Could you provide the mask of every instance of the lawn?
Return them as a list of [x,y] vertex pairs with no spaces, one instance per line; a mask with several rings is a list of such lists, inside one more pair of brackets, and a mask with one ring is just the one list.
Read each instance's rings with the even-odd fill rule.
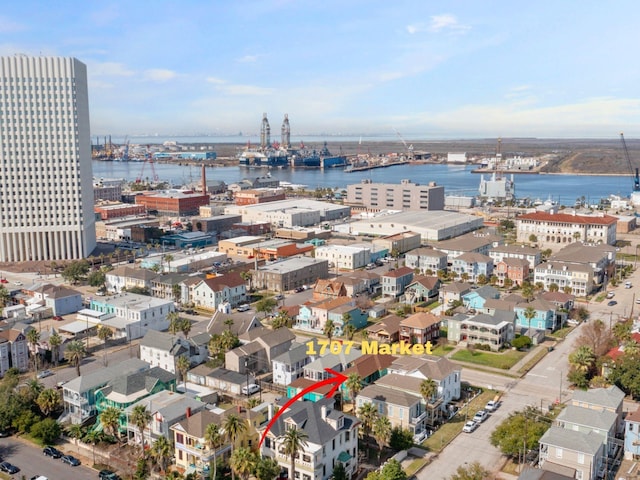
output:
[[473,363],[478,365],[508,370],[528,353],[516,350],[507,350],[500,353],[496,353],[476,350],[472,351],[467,349],[461,349],[452,355],[451,359],[466,362]]
[[454,349],[454,347],[450,345],[438,345],[432,349],[432,355],[439,356],[445,356],[446,354]]

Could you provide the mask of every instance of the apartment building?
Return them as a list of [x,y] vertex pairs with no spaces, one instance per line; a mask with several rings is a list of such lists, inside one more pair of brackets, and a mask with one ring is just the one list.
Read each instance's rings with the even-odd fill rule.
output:
[[359,184],[348,185],[345,204],[356,208],[360,207],[369,210],[381,210],[385,209],[398,210],[444,210],[444,187],[431,182],[425,185],[414,183],[406,179],[397,184],[372,183],[369,179],[365,179]]
[[264,289],[277,292],[282,292],[295,289],[304,285],[312,285],[319,279],[325,279],[328,275],[328,261],[324,259],[305,257],[295,257],[276,262],[260,267],[256,270],[252,270],[252,282],[255,288]]

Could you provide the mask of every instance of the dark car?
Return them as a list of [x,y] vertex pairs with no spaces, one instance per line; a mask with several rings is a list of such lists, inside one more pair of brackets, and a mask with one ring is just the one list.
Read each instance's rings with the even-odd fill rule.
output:
[[0,438],[5,438],[10,436],[11,434],[11,432],[7,430],[0,430]]
[[109,470],[101,470],[98,475],[99,480],[120,480],[121,477],[114,472]]
[[19,468],[14,465],[10,463],[5,461],[5,462],[0,463],[0,470],[7,473],[11,474],[15,474],[19,472],[20,470]]
[[64,320],[62,316],[57,315],[53,317],[53,320],[56,321],[62,321]]
[[51,446],[48,446],[43,449],[43,454],[46,456],[53,457],[51,458],[57,459],[63,456],[62,452],[57,449],[56,448]]
[[77,466],[81,463],[78,459],[71,455],[64,455],[60,458],[63,463],[67,463],[72,466]]
[[607,305],[609,306],[613,306],[617,305],[617,301],[613,300],[609,301]]

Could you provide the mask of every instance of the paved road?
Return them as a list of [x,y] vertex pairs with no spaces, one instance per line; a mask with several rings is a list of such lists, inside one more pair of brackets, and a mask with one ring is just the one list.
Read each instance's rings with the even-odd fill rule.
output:
[[[12,477],[17,479],[23,476],[28,479],[36,475],[44,475],[50,480],[65,480],[69,479],[78,480],[95,480],[97,477],[97,472],[89,467],[82,465],[76,467],[72,467],[58,460],[46,457],[42,453],[42,449],[22,441],[10,437],[0,439],[0,455],[2,459],[10,462],[20,468],[20,472]],[[73,450],[67,453],[73,454]]]

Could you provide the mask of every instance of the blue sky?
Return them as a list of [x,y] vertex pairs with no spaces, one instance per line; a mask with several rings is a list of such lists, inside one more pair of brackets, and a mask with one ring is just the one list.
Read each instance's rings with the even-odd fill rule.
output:
[[553,1],[301,0],[68,1],[5,1],[0,12],[0,55],[23,54],[73,56],[88,64],[92,134],[96,135],[258,133],[263,112],[268,113],[273,133],[278,135],[283,116],[288,113],[293,134],[394,134],[395,129],[408,138],[541,137],[581,137],[616,138],[621,130],[627,138],[640,137],[640,64],[637,50],[640,43],[640,4],[636,1]]

